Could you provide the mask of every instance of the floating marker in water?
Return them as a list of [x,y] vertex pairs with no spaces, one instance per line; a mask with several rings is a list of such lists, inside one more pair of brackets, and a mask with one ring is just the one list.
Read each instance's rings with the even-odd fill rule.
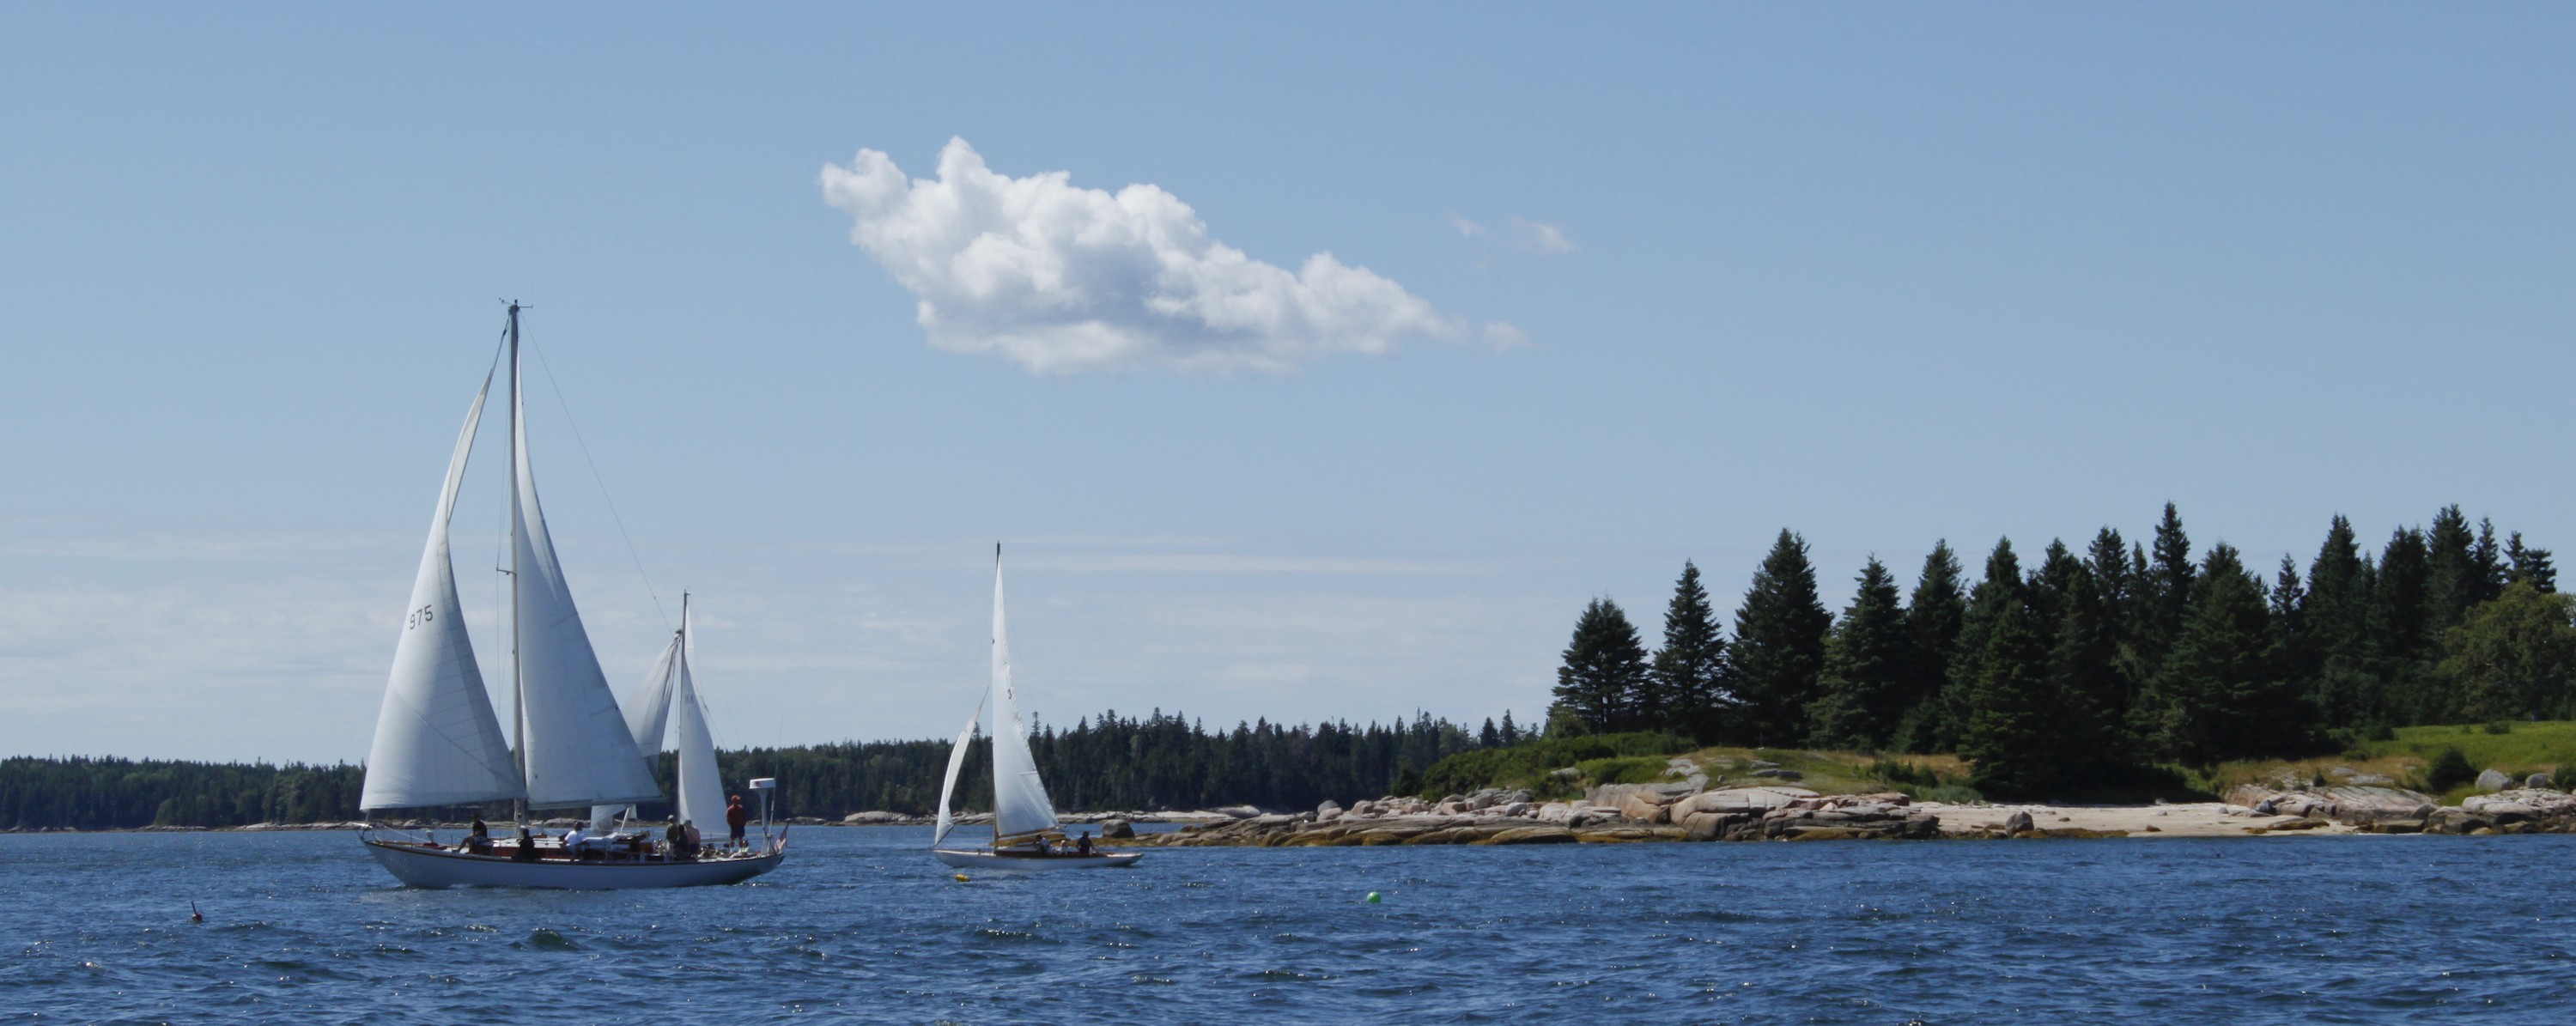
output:
[[1365,903],[1381,903],[1381,896],[1379,892],[1372,891],[1368,893],[1364,899]]
[[968,882],[970,879],[968,875],[961,873],[954,875],[954,879],[959,882]]
[[190,921],[193,923],[203,923],[204,919],[195,902],[191,899],[191,914]]

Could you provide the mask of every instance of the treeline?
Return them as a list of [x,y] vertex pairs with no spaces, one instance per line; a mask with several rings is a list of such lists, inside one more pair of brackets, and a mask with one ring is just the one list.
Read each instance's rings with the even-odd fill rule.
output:
[[1728,637],[1720,628],[1696,567],[1686,563],[1665,616],[1664,646],[1650,653],[1616,603],[1598,598],[1582,612],[1560,671],[1546,734],[1665,730],[1713,743],[1957,754],[1975,767],[1975,787],[2006,795],[2060,793],[2154,781],[2153,766],[2329,752],[2409,724],[2576,716],[2576,598],[2556,594],[2552,555],[2448,506],[2426,528],[2400,527],[2376,553],[2365,551],[2348,520],[2337,515],[2305,572],[2287,555],[2268,580],[2225,542],[2195,553],[2171,503],[2149,542],[2133,543],[2106,526],[2080,551],[2053,540],[2028,568],[2008,537],[1996,543],[1973,582],[1947,543],[1935,544],[1908,595],[1876,557],[1860,570],[1856,595],[1838,618],[1821,603],[1805,540],[1785,529],[1755,575]]
[[[1326,799],[1348,802],[1416,788],[1419,773],[1451,754],[1518,741],[1516,725],[1486,723],[1478,733],[1426,714],[1388,725],[1339,722],[1290,726],[1261,721],[1211,731],[1184,716],[1157,711],[1140,718],[1106,712],[1061,730],[1043,723],[1031,731],[1031,747],[1056,806],[1065,811],[1179,809],[1234,805],[1308,809]],[[363,767],[140,761],[115,758],[13,758],[0,761],[0,828],[112,829],[159,825],[211,827],[358,820]],[[776,777],[772,815],[835,817],[870,808],[921,815],[935,811],[951,745],[947,740],[917,740],[720,751],[719,772],[730,793],[740,793],[749,778]],[[991,809],[990,744],[978,738],[961,773],[956,807],[972,812]],[[676,759],[666,752],[658,770],[664,794],[676,793]],[[485,807],[486,815],[507,817],[508,802]],[[430,812],[442,819],[461,819],[470,809]],[[670,806],[643,806],[647,816],[668,816]]]
[[[1520,733],[1487,723],[1478,733],[1425,714],[1389,725],[1342,722],[1289,726],[1262,720],[1211,731],[1184,716],[1157,711],[1140,718],[1105,712],[1062,730],[1042,724],[1031,729],[1030,746],[1051,797],[1062,811],[1187,809],[1234,805],[1308,809],[1327,799],[1347,802],[1386,795],[1403,779],[1457,752],[1513,743]],[[935,810],[950,746],[945,740],[829,745],[720,753],[719,762],[728,785],[753,777],[776,777],[778,814],[829,816],[870,808],[924,815]],[[961,773],[957,806],[989,811],[992,798],[989,743],[978,738]]]
[[262,822],[310,822],[355,820],[364,773],[360,767],[250,764],[221,764],[112,758],[17,758],[0,759],[0,827],[98,829],[128,828],[149,825],[245,825]]

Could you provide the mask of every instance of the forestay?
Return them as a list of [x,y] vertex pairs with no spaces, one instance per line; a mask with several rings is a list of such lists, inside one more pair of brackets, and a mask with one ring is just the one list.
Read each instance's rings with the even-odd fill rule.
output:
[[451,563],[449,524],[489,390],[489,374],[460,432],[436,507],[378,719],[359,803],[362,809],[415,808],[466,804],[523,797],[525,792],[483,682],[461,611]]
[[627,804],[658,800],[661,796],[599,666],[552,545],[539,501],[526,444],[523,398],[514,351],[512,388],[514,447],[514,605],[523,724],[522,746],[529,806],[536,808]]

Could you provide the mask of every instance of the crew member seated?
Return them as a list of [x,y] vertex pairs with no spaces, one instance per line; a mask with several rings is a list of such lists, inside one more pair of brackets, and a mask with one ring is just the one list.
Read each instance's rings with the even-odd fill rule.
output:
[[529,829],[524,826],[518,828],[517,844],[512,857],[514,861],[533,862],[538,860],[538,855],[534,840]]

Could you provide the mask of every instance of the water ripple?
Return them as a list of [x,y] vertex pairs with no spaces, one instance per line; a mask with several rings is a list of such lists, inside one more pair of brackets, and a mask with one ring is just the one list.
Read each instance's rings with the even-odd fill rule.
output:
[[[2556,1022],[2576,1004],[2576,932],[2557,897],[2576,883],[2576,837],[2105,841],[2040,844],[1646,845],[1547,848],[1186,849],[1153,852],[1138,870],[956,880],[917,851],[927,831],[872,827],[801,834],[796,858],[760,886],[654,892],[418,891],[395,887],[345,834],[0,836],[0,1004],[12,1021],[265,1023],[556,1022],[714,1017],[734,1021],[1195,1023],[1249,1017],[1280,1023],[1475,1023],[1578,1018],[1585,1023],[1953,1023],[2015,1020],[2172,1023]],[[185,922],[190,898],[208,913],[207,925]]]

